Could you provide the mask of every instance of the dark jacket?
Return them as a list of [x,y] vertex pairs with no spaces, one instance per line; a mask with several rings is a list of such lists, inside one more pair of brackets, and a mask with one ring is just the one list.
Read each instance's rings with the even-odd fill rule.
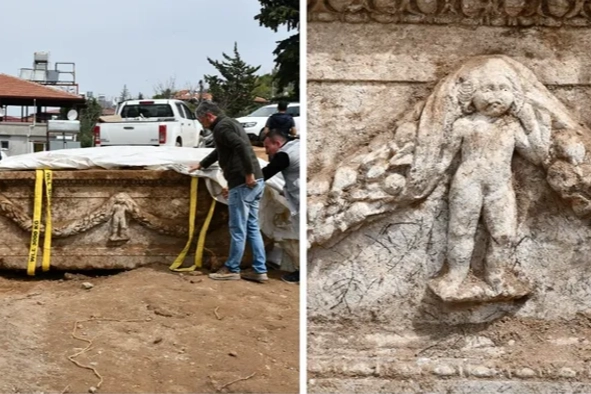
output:
[[245,176],[252,173],[256,179],[262,179],[263,175],[257,158],[253,150],[248,137],[246,133],[240,124],[229,117],[219,116],[211,126],[213,133],[215,147],[214,151],[201,161],[201,167],[206,168],[218,161],[228,185],[229,190],[245,183]]
[[295,122],[292,115],[285,113],[278,112],[274,114],[269,117],[266,123],[266,127],[267,127],[271,130],[275,129],[281,132],[286,138],[290,136],[290,132],[291,128],[295,128]]

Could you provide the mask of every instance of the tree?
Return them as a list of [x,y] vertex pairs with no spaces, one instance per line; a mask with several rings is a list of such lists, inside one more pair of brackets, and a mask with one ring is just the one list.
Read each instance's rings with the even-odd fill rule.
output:
[[254,91],[258,84],[256,72],[260,69],[260,66],[256,67],[250,66],[243,61],[238,51],[237,43],[234,44],[234,56],[232,57],[222,52],[224,61],[217,61],[207,58],[208,62],[215,67],[221,76],[205,75],[204,78],[209,87],[209,93],[213,96],[213,100],[218,103],[228,116],[237,117],[241,115],[245,110],[251,106],[254,98]]
[[198,87],[199,85],[198,100],[198,104],[205,100],[204,99],[203,97],[205,93],[204,81],[203,80],[199,80]]
[[131,95],[126,85],[124,85],[119,97],[119,101],[122,102],[131,99]]
[[274,95],[274,88],[273,84],[274,74],[264,74],[257,78],[258,85],[253,92],[255,97],[261,97],[267,99],[271,99]]
[[294,93],[294,99],[299,101],[300,61],[300,51],[299,46],[300,42],[299,25],[300,27],[299,0],[259,0],[261,7],[260,13],[254,17],[260,24],[277,32],[279,27],[286,26],[288,31],[297,30],[297,33],[284,40],[278,42],[278,44],[274,52],[277,71],[275,77],[278,91],[291,87]]
[[140,92],[139,91],[137,99],[139,100],[143,100],[144,99],[144,95]]
[[[198,85],[198,91],[191,83],[187,84],[189,87],[189,91],[192,97],[187,101],[185,102],[189,109],[194,113],[199,104],[205,99],[203,97],[205,93],[204,83],[203,80],[199,80]],[[196,92],[197,96],[193,96]]]
[[93,147],[93,129],[99,118],[102,114],[103,109],[96,99],[87,100],[87,106],[81,109],[80,114],[80,139],[82,147]]
[[[80,132],[79,139],[82,147],[93,147],[93,129],[99,118],[102,114],[103,109],[96,99],[90,97],[86,102],[86,107],[79,109]],[[67,113],[73,108],[69,107],[64,107],[60,109],[60,119],[67,119]]]
[[176,77],[170,77],[167,81],[158,83],[154,88],[155,93],[152,98],[155,99],[172,99],[177,92],[176,85]]

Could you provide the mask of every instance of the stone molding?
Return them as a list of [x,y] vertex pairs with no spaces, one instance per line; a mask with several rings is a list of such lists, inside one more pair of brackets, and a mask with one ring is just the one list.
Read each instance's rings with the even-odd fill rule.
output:
[[502,26],[537,26],[558,27],[562,26],[587,27],[591,25],[591,0],[535,0],[531,1],[521,0],[394,0],[308,0],[308,22],[331,22],[336,21],[352,23],[376,22],[380,23],[447,24]]
[[327,376],[344,378],[348,377],[361,378],[380,378],[397,380],[414,379],[429,377],[435,379],[452,378],[531,380],[545,379],[555,381],[565,381],[576,379],[580,382],[588,382],[591,378],[591,370],[583,363],[567,367],[554,365],[550,361],[545,366],[532,368],[528,365],[507,365],[500,362],[491,363],[482,360],[458,359],[435,359],[427,358],[407,360],[393,357],[363,357],[363,355],[349,356],[340,356],[339,360],[332,356],[314,356],[308,358],[308,373],[314,377],[323,377]]

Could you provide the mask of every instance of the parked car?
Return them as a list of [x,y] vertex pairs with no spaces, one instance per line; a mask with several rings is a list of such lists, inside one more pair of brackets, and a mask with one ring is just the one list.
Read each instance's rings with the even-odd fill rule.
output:
[[155,99],[153,100],[129,100],[118,105],[115,116],[105,117],[94,126],[94,146],[139,145],[198,147],[203,128],[187,105],[182,100]]
[[[240,122],[251,140],[252,141],[259,141],[268,118],[272,115],[277,112],[277,104],[273,104],[258,108],[258,109],[245,117],[237,118],[237,121]],[[300,111],[300,103],[288,103],[287,113],[293,116],[298,134],[300,129],[299,123]]]
[[200,141],[198,147],[201,148],[214,148],[215,146],[213,136],[213,132],[208,129],[204,129],[201,135]]

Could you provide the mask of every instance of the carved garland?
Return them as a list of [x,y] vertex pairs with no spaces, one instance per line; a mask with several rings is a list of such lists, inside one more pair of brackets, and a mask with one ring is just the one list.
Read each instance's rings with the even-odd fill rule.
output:
[[308,21],[327,22],[337,21],[357,23],[361,22],[400,23],[450,24],[506,26],[546,26],[557,27],[562,25],[583,27],[591,25],[591,0],[308,0]]
[[[110,241],[125,241],[129,239],[126,234],[127,226],[126,216],[128,215],[143,226],[164,235],[182,237],[188,234],[186,226],[176,224],[169,220],[160,218],[140,210],[136,202],[126,193],[117,193],[96,210],[78,219],[53,224],[52,238],[64,238],[85,232],[101,224],[112,221]],[[10,219],[25,231],[31,231],[32,225],[32,219],[18,206],[4,196],[0,194],[0,214]],[[45,232],[45,227],[42,223],[41,232]]]

